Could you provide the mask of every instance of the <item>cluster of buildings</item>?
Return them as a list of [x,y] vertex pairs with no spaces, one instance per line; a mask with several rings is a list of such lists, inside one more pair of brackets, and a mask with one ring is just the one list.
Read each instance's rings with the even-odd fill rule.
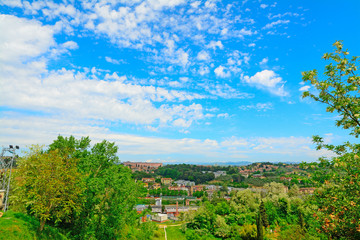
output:
[[155,178],[142,178],[142,181],[145,187],[149,189],[158,189],[165,186],[168,190],[181,191],[185,191],[189,194],[187,195],[191,195],[195,192],[200,191],[204,191],[205,189],[203,185],[195,185],[195,182],[191,181],[183,180],[172,181],[174,180],[170,178],[161,178],[160,181],[162,183],[157,183]]
[[[273,171],[277,170],[279,167],[275,165],[267,164],[256,163],[256,164],[251,166],[250,168],[245,166],[239,167],[239,173],[243,176],[247,178],[248,177],[252,174],[256,172]],[[255,177],[257,177],[256,175]]]
[[155,215],[147,215],[147,217],[141,219],[144,221],[149,220],[162,223],[170,219],[175,220],[177,220],[177,217],[181,214],[179,213],[183,213],[191,211],[197,211],[199,207],[200,206],[193,206],[188,203],[191,202],[187,199],[182,199],[187,204],[181,206],[177,200],[176,204],[170,205],[162,205],[162,200],[163,199],[159,198],[154,199],[156,200],[155,205],[150,205],[140,204],[135,207],[136,211],[139,213],[147,209],[151,210],[152,213],[155,213]]
[[213,173],[215,177],[216,178],[220,176],[223,176],[227,175],[226,171],[215,171],[217,172],[209,171],[202,171],[202,173]]
[[123,166],[124,165],[130,168],[133,172],[136,171],[142,171],[150,173],[154,173],[154,170],[158,169],[158,168],[163,166],[163,164],[161,163],[156,163],[138,162],[132,162],[126,161],[128,162],[123,162]]

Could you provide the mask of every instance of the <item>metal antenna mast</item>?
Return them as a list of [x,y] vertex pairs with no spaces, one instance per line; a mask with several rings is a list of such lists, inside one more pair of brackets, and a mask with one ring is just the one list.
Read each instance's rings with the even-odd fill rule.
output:
[[[15,151],[20,148],[16,144],[15,148],[13,145],[9,145],[9,147],[7,148],[3,148],[1,153],[0,164],[0,209],[3,209],[4,212],[6,212],[8,205],[9,193],[11,176],[12,168],[14,163],[15,155]],[[6,152],[10,152],[11,156],[4,156]]]

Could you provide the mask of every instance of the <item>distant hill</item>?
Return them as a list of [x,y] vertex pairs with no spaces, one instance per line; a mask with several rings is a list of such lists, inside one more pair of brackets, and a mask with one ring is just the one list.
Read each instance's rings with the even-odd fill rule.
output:
[[[210,165],[227,166],[242,166],[251,164],[254,162],[245,161],[242,161],[238,162],[208,162],[202,163],[204,162],[199,163],[195,163],[189,162],[185,163],[185,164],[198,165]],[[171,163],[162,163],[165,165],[171,165],[180,164],[184,164],[183,162],[173,162]]]

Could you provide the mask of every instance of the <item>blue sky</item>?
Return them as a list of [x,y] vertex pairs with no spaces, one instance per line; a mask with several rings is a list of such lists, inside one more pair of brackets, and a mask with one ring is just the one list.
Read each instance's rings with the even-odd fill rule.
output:
[[59,135],[90,136],[94,143],[105,139],[116,142],[119,148],[119,158],[124,161],[146,161],[170,163],[197,163],[251,161],[284,161],[288,162],[315,161],[319,156],[330,154],[323,151],[315,151],[310,136],[317,134],[322,136],[330,143],[340,143],[346,140],[357,141],[348,137],[348,131],[336,128],[334,122],[337,115],[325,113],[325,106],[300,98],[303,89],[313,88],[301,82],[301,72],[315,68],[321,71],[327,63],[320,59],[324,53],[332,51],[335,40],[343,40],[351,55],[360,55],[359,41],[360,1],[309,1],[267,1],[263,0],[233,1],[185,1],[181,0],[113,1],[29,1],[2,0],[0,10],[0,95],[1,145],[18,144],[24,148],[30,144],[48,144]]

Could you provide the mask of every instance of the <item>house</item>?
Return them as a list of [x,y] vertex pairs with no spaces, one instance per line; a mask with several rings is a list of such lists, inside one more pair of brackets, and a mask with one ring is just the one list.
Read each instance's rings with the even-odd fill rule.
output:
[[194,185],[196,186],[191,186],[190,188],[190,192],[191,196],[194,192],[200,191],[203,191],[204,190],[204,186],[200,185]]
[[225,176],[226,175],[226,171],[216,171],[218,172],[214,172],[215,178],[219,177],[220,176]]
[[152,210],[150,210],[154,213],[162,213],[162,206],[158,206],[154,205],[150,207],[152,207]]
[[165,222],[169,219],[168,218],[167,214],[161,214],[160,213],[156,214],[156,215],[152,217],[152,221],[158,222],[161,223]]
[[307,194],[313,194],[315,189],[316,188],[310,187],[308,188],[301,188],[298,190],[302,193]]
[[289,181],[289,182],[293,179],[290,177],[280,177],[280,180]]
[[212,185],[205,185],[205,189],[208,190],[219,190],[220,188],[220,186]]
[[142,178],[142,181],[145,183],[155,183],[155,178]]
[[178,186],[195,186],[195,182],[191,181],[183,180],[176,180],[178,181],[174,181],[174,185],[175,184]]
[[137,212],[137,213],[141,213],[143,211],[147,208],[147,206],[143,204],[139,204],[135,206],[135,208]]
[[188,188],[180,186],[170,186],[169,185],[168,190],[180,191],[184,191],[188,192]]
[[254,178],[256,178],[265,179],[266,177],[260,174],[255,174],[251,176]]
[[164,185],[170,185],[172,183],[172,179],[170,178],[161,178],[161,183]]
[[152,185],[152,189],[157,189],[161,188],[161,184],[159,183],[155,183]]

